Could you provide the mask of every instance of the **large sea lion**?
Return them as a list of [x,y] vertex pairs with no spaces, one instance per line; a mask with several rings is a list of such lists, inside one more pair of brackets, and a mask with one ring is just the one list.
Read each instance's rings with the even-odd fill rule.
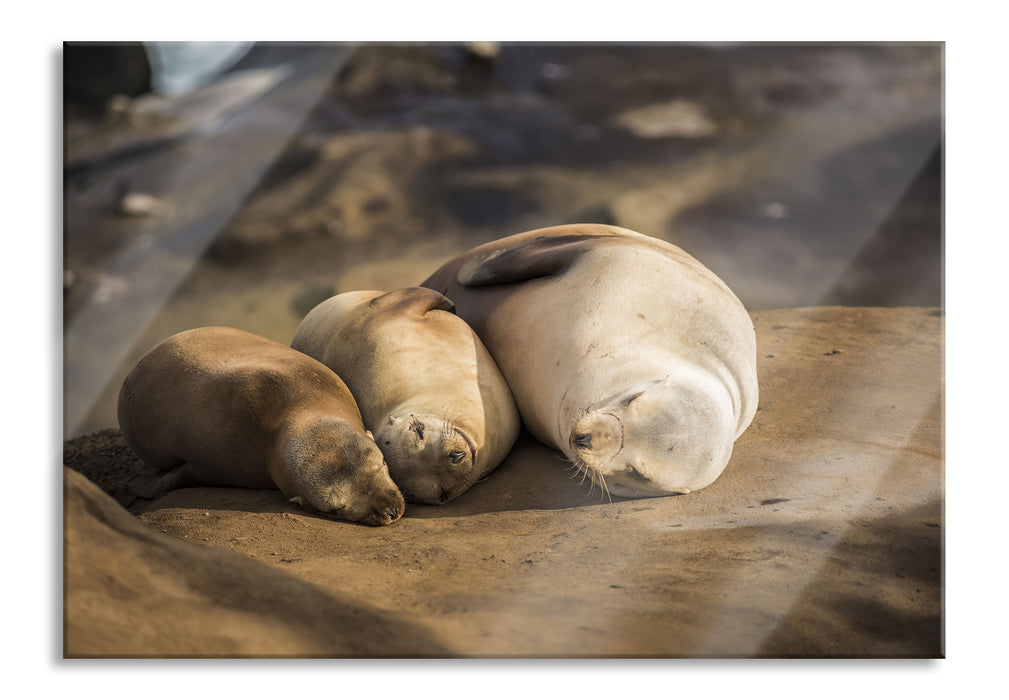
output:
[[564,452],[577,467],[614,495],[634,497],[693,492],[712,483],[727,465],[734,441],[751,422],[757,403],[755,332],[746,310],[729,288],[702,264],[674,245],[619,227],[587,224],[560,226],[526,232],[481,245],[448,262],[422,284],[451,297],[458,313],[478,333],[506,378],[527,428],[541,441]]
[[278,488],[294,503],[326,516],[380,526],[397,520],[404,512],[404,499],[390,477],[381,452],[364,427],[357,405],[343,381],[324,365],[280,343],[234,328],[206,327],[175,334],[149,351],[127,376],[119,394],[118,419],[125,440],[153,472],[135,477],[130,486],[139,497],[153,498],[166,490],[197,485]]
[[458,496],[499,465],[517,438],[521,423],[508,386],[486,348],[470,327],[452,312],[452,302],[430,289],[415,287],[388,292],[358,291],[336,295],[316,306],[301,322],[291,346],[317,359],[341,376],[357,399],[364,421],[386,456],[391,476],[409,501],[440,504]]

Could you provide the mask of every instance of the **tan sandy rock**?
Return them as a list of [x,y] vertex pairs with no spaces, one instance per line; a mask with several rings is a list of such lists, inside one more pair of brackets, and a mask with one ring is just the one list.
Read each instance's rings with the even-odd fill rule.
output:
[[[79,532],[84,504],[67,499],[67,639],[71,649],[109,650],[137,618],[145,623],[129,647],[136,653],[249,654],[370,653],[383,643],[344,623],[350,600],[403,624],[425,627],[430,647],[416,636],[400,636],[400,651],[477,656],[719,656],[777,656],[936,657],[943,654],[943,316],[939,308],[820,308],[754,312],[762,403],[724,473],[712,486],[688,496],[608,501],[585,483],[579,489],[561,455],[523,435],[503,464],[485,481],[445,506],[414,506],[395,524],[379,530],[311,517],[286,504],[280,492],[233,489],[183,489],[131,507],[150,531],[132,521],[126,546],[106,539],[112,527],[95,521]],[[186,583],[191,573],[217,567],[257,571],[243,582],[217,573],[197,592]],[[279,621],[277,589],[306,596],[317,617],[308,616],[301,601]],[[240,621],[245,625],[241,639],[223,632]],[[87,438],[74,442],[74,450],[86,451]]]

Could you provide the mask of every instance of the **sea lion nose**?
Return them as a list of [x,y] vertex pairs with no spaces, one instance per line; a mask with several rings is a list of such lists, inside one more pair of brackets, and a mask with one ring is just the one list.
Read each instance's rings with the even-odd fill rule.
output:
[[593,453],[596,460],[608,460],[615,456],[623,447],[623,428],[619,419],[614,414],[593,412],[585,415],[578,420],[571,434],[570,443],[574,449]]
[[386,512],[386,516],[395,521],[400,515],[400,511],[398,506],[391,506]]

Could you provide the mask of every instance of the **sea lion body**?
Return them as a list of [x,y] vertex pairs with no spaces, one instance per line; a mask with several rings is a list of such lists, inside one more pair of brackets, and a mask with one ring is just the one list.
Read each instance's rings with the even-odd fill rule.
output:
[[340,378],[320,363],[284,345],[238,329],[207,326],[171,336],[148,352],[127,376],[119,394],[118,419],[125,440],[152,471],[134,478],[130,487],[141,497],[152,498],[169,489],[198,485],[280,489],[286,497],[309,510],[342,519],[382,526],[399,518],[405,509],[402,496],[389,476],[382,454],[364,427],[354,399]]
[[343,378],[356,398],[366,426],[372,431],[389,464],[390,474],[408,500],[436,504],[455,498],[493,470],[504,459],[519,434],[520,420],[509,388],[486,348],[470,327],[452,312],[452,302],[430,289],[415,287],[388,292],[360,291],[339,294],[316,306],[301,322],[291,346],[323,363]]
[[684,493],[706,487],[725,469],[735,440],[751,422],[757,403],[756,350],[753,323],[739,300],[719,278],[677,246],[625,229],[599,225],[568,225],[522,233],[479,246],[445,264],[422,284],[453,298],[457,312],[481,337],[507,380],[525,425],[539,440],[564,452],[568,459],[615,495],[632,497]]

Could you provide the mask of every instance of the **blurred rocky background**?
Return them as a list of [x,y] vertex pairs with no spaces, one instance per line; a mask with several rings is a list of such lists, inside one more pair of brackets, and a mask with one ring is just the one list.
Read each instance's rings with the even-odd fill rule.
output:
[[627,227],[678,244],[723,278],[750,310],[804,306],[943,306],[943,47],[938,43],[856,44],[66,44],[64,48],[64,438],[115,426],[115,400],[124,375],[149,348],[172,333],[206,324],[236,326],[288,343],[304,313],[332,294],[355,289],[388,289],[417,284],[451,255],[493,238],[560,223],[601,222]]

